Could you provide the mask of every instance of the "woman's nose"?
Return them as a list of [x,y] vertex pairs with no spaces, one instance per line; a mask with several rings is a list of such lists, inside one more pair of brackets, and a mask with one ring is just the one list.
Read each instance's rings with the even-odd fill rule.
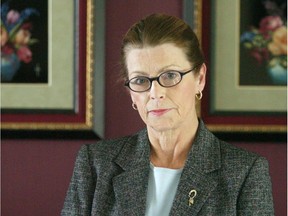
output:
[[156,81],[152,82],[150,90],[150,98],[153,99],[164,99],[165,97],[166,88],[162,86],[155,80]]

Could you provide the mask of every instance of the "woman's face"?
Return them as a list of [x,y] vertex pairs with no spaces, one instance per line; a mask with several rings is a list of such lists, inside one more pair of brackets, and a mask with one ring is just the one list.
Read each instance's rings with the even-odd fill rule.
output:
[[[195,96],[199,90],[202,91],[205,85],[205,79],[206,67],[203,63],[199,74],[195,75],[194,71],[185,75],[180,83],[175,86],[167,88],[160,86],[157,81],[153,81],[151,87],[148,91],[139,93],[131,91],[130,92],[132,100],[136,105],[140,116],[147,126],[157,131],[162,131],[186,127],[197,122],[197,118],[195,104]],[[127,54],[127,66],[129,79],[139,76],[156,77],[160,74],[166,71],[173,70],[184,72],[189,70],[193,67],[187,59],[183,50],[173,44],[167,43],[156,47],[134,48],[130,49]]]

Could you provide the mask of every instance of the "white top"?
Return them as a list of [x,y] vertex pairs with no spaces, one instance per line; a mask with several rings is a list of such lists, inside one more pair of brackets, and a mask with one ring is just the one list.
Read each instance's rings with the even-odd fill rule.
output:
[[150,168],[147,198],[146,211],[145,216],[168,216],[170,212],[172,205],[177,189],[182,171],[184,169],[170,169],[166,168],[154,167],[151,163]]

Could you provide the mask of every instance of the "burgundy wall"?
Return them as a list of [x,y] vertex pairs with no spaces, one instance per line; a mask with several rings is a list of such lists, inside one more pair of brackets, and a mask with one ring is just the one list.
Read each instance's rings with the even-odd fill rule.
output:
[[[71,176],[75,158],[80,146],[86,143],[92,143],[96,140],[2,140],[1,147],[1,204],[3,216],[12,216],[19,215],[32,216],[37,215],[46,216],[59,215]],[[118,64],[119,58],[120,43],[122,36],[130,25],[147,14],[155,12],[163,12],[178,16],[181,16],[182,6],[180,0],[171,0],[167,1],[161,0],[128,0],[124,1],[106,0],[106,100],[105,104],[106,108],[105,112],[106,120],[106,138],[113,138],[133,133],[143,127],[143,125],[137,113],[131,108],[131,104],[129,96],[122,87],[114,82],[119,70]],[[235,145],[241,146],[263,155],[269,160],[273,186],[273,194],[275,202],[275,215],[280,216],[287,214],[287,187],[286,183],[287,177],[287,171],[286,167],[287,161],[287,147],[286,143],[261,143],[253,142],[251,143],[235,143]]]

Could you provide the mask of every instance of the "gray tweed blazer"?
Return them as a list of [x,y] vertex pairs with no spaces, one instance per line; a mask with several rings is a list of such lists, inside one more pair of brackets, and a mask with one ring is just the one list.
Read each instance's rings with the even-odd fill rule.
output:
[[[198,131],[185,165],[182,174],[170,214],[175,216],[198,215],[208,216],[259,215],[263,216],[274,215],[272,192],[267,160],[257,155],[235,147],[217,139],[214,135],[207,130],[202,121],[200,121]],[[113,140],[106,140],[90,145],[86,145],[81,148],[77,157],[73,174],[61,215],[77,215],[81,216],[92,215],[107,216],[105,215],[145,216],[147,186],[148,186],[150,147],[146,129],[135,135]],[[197,191],[193,205],[189,205],[189,192],[193,189]]]

